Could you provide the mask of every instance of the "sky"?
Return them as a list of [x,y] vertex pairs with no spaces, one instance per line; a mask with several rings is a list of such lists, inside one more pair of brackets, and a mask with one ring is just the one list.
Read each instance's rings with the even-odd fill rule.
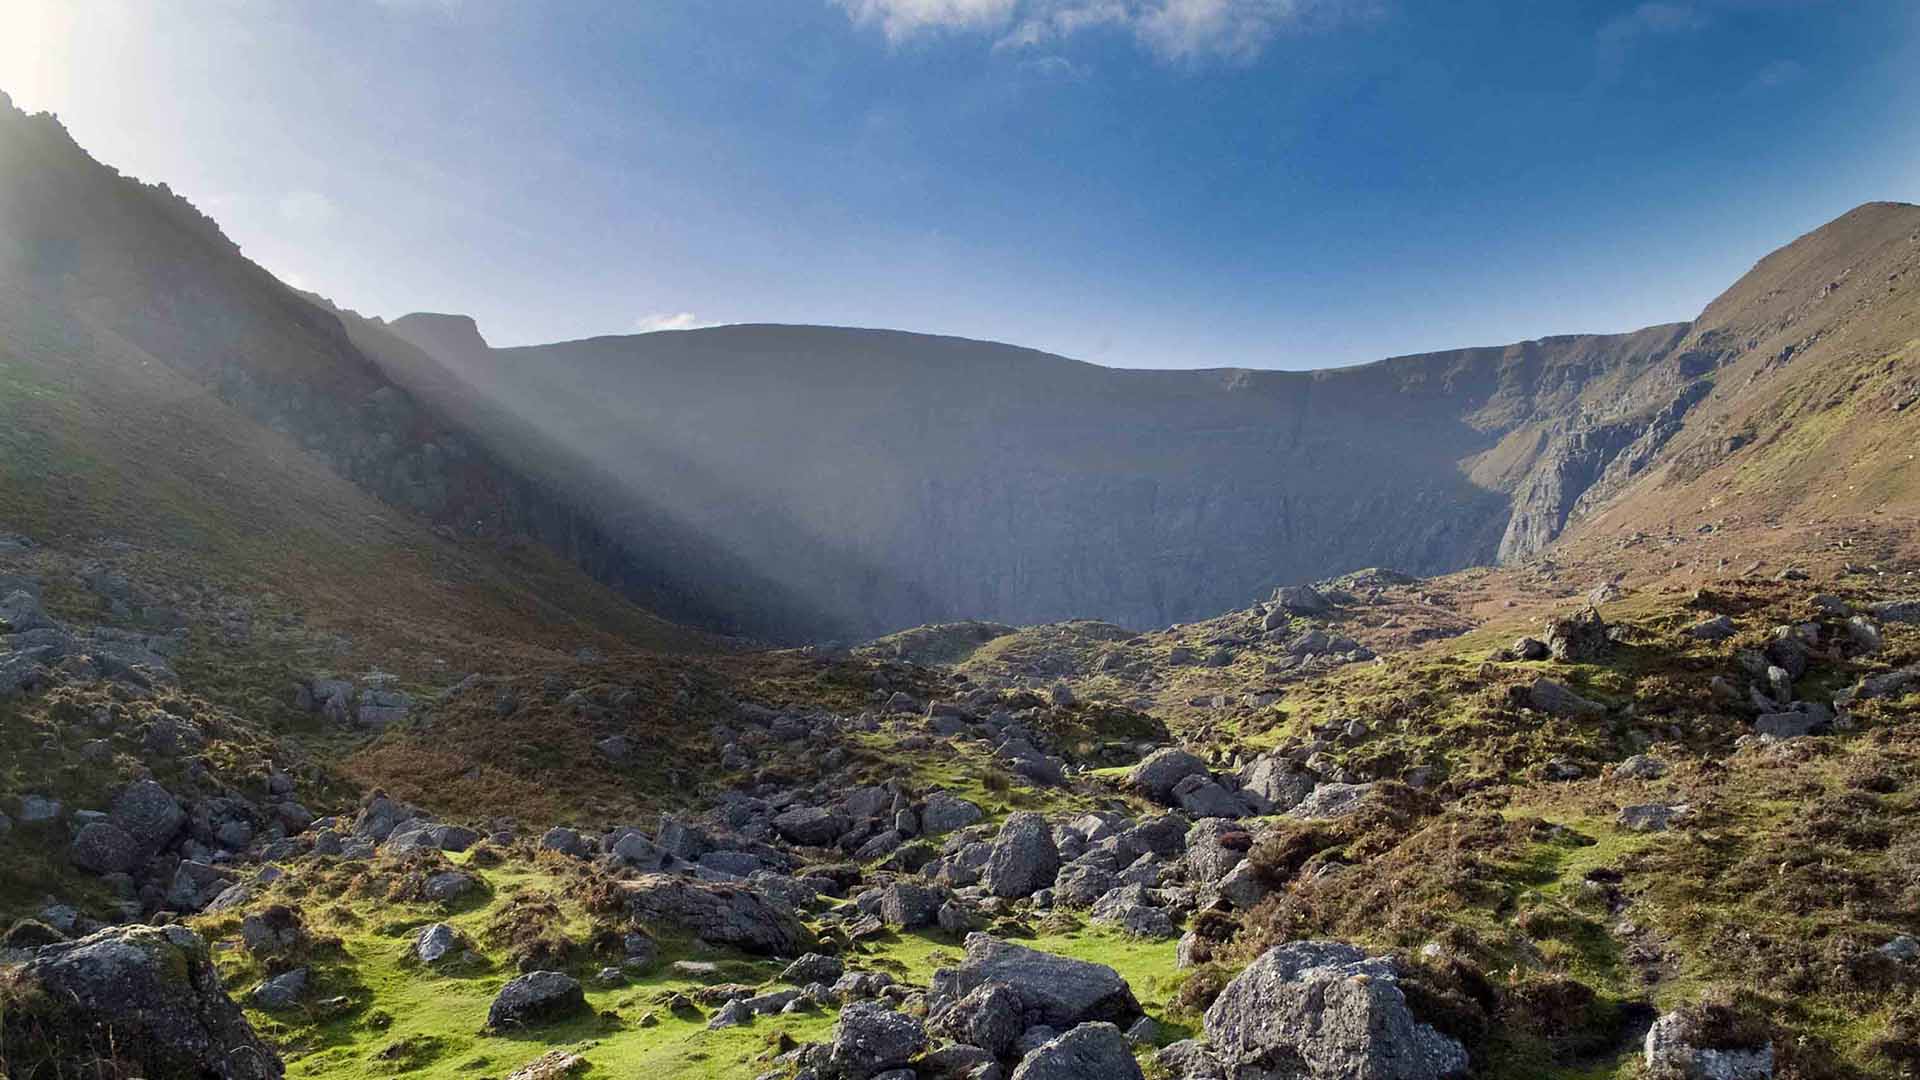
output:
[[54,111],[93,155],[135,177],[164,181],[216,218],[247,254],[288,282],[370,315],[464,311],[497,346],[736,322],[795,322],[887,327],[1007,341],[1113,366],[1312,368],[1560,333],[1615,331],[1689,318],[1767,252],[1866,200],[1920,201],[1920,4],[1907,0],[1673,0],[1627,4],[1563,0],[578,0],[557,4],[487,0],[0,0],[0,85],[22,109]]

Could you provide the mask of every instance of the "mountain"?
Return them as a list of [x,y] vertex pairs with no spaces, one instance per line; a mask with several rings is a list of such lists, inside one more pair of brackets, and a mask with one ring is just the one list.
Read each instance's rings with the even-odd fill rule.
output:
[[1007,345],[885,331],[796,326],[735,326],[512,349],[486,349],[467,323],[412,315],[391,325],[493,401],[595,463],[742,562],[801,591],[826,631],[863,636],[907,625],[975,616],[1019,623],[1086,615],[1139,627],[1198,617],[1284,583],[1380,563],[1430,573],[1493,560],[1503,546],[1530,551],[1551,539],[1564,519],[1540,497],[1515,510],[1512,494],[1558,466],[1549,434],[1612,401],[1617,386],[1671,360],[1684,325],[1406,357],[1354,368],[1309,372],[1113,370]]
[[[811,617],[797,626],[748,607],[734,617],[775,636],[867,635],[911,625],[976,617],[1020,624],[1090,616],[1138,628],[1201,617],[1279,585],[1382,564],[1424,574],[1532,557],[1656,471],[1656,489],[1703,470],[1733,442],[1766,454],[1786,420],[1754,411],[1808,378],[1835,385],[1839,351],[1867,347],[1891,395],[1870,429],[1888,446],[1899,445],[1907,420],[1890,407],[1909,384],[1904,349],[1915,333],[1911,239],[1920,208],[1878,203],[1855,211],[1765,260],[1691,323],[1402,357],[1351,368],[1306,372],[1113,370],[1007,345],[879,330],[747,325],[494,350],[469,319],[410,315],[388,328],[432,354],[468,386],[617,482],[596,487],[679,523],[704,546],[789,587],[783,598]],[[712,593],[698,565],[662,568],[686,595]]]

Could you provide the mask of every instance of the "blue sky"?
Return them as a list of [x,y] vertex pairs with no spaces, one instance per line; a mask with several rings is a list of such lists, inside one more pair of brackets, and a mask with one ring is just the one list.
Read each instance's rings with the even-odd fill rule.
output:
[[437,309],[472,313],[495,344],[520,344],[663,326],[763,320],[885,326],[1003,340],[1121,366],[1318,367],[1411,352],[1687,319],[1768,250],[1870,198],[1920,201],[1920,5],[1909,0],[1435,3],[1417,0],[723,0],[541,4],[483,0],[126,0],[9,0],[0,6],[0,84],[23,108],[55,110],[95,156],[145,179],[164,179],[216,217],[249,254],[286,279],[373,315]]

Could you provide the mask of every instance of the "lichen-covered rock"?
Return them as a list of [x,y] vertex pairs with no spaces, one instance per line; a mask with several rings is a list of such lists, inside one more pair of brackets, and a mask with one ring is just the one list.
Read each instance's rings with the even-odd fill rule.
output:
[[1462,1045],[1412,1016],[1391,960],[1369,957],[1355,946],[1334,942],[1297,942],[1270,948],[1227,985],[1205,1015],[1205,1031],[1210,1046],[1231,1072],[1268,1071],[1315,1080],[1433,1080],[1464,1075],[1470,1062]]
[[958,967],[935,972],[928,1006],[936,1012],[987,983],[1004,983],[1018,993],[1027,1027],[1040,1023],[1062,1030],[1084,1021],[1103,1020],[1123,1025],[1130,1024],[1143,1013],[1127,982],[1112,967],[1017,946],[982,933],[973,933],[965,941],[966,960]]
[[1548,621],[1544,637],[1550,653],[1555,660],[1566,662],[1585,662],[1597,659],[1606,651],[1609,643],[1607,626],[1596,608],[1590,606],[1575,613],[1554,617]]
[[1017,812],[1008,817],[995,841],[981,879],[991,894],[1005,898],[1024,897],[1053,883],[1060,865],[1059,854],[1049,825],[1043,815],[1032,812]]
[[80,940],[43,947],[0,988],[0,1052],[13,1076],[68,1074],[77,1062],[102,1062],[102,1075],[215,1078],[219,1080],[270,1080],[285,1074],[281,1060],[254,1032],[222,987],[204,941],[185,927],[112,927]]
[[829,1074],[847,1080],[862,1080],[907,1064],[926,1047],[927,1037],[923,1025],[917,1020],[877,1004],[857,1001],[843,1010],[835,1026],[827,1057]]
[[505,985],[489,1007],[487,1024],[493,1030],[506,1030],[555,1021],[586,1011],[583,988],[578,981],[560,972],[536,971],[520,976]]
[[1119,1028],[1110,1023],[1098,1022],[1079,1025],[1029,1052],[1014,1070],[1011,1080],[1142,1080],[1143,1074]]
[[753,889],[652,874],[621,885],[633,917],[644,923],[662,923],[690,933],[709,943],[731,945],[750,952],[775,955],[792,955],[802,952],[813,942],[810,934],[794,915],[771,903]]
[[935,1020],[935,1030],[959,1042],[983,1048],[996,1056],[1004,1056],[1026,1028],[1025,1006],[1019,992],[1004,983],[988,982],[975,987],[945,1009]]
[[1175,786],[1190,776],[1207,776],[1209,772],[1204,761],[1189,752],[1176,747],[1165,747],[1154,752],[1134,767],[1128,774],[1128,783],[1143,794],[1163,804],[1170,804]]
[[187,821],[187,815],[173,795],[158,783],[149,780],[131,783],[114,802],[108,820],[127,833],[144,849],[150,852],[167,844]]
[[76,833],[70,848],[70,859],[79,868],[100,875],[127,872],[139,864],[142,858],[140,844],[124,830],[108,821],[95,821],[84,826]]
[[1644,1060],[1650,1075],[1677,1080],[1770,1080],[1774,1074],[1774,1050],[1771,1042],[1742,1046],[1714,1046],[1698,1018],[1685,1011],[1663,1014],[1653,1024],[1644,1041]]
[[979,822],[985,816],[980,807],[970,801],[942,792],[936,792],[928,796],[920,815],[921,830],[928,836],[938,836]]

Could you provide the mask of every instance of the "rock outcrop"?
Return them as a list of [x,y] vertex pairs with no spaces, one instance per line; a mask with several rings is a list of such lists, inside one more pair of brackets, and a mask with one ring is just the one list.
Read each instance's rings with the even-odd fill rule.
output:
[[285,1074],[281,1060],[255,1033],[222,987],[205,942],[184,926],[109,928],[77,941],[44,946],[0,988],[0,1052],[13,1076],[55,1075],[83,1062],[111,1063],[101,1074],[161,1077],[204,1077],[219,1080],[275,1080]]

